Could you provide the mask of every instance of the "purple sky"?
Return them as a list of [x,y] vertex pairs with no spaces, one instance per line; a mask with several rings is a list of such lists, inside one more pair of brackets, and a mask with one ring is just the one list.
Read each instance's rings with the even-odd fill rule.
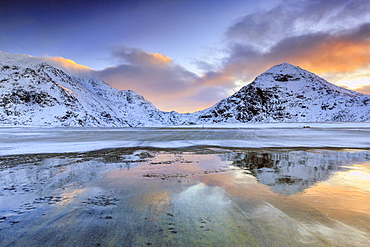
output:
[[331,82],[353,88],[359,91],[370,93],[370,0],[271,0],[261,1],[235,0],[229,1],[207,0],[182,0],[100,1],[14,1],[1,0],[0,5],[0,50],[9,53],[26,54],[38,57],[50,57],[75,73],[86,71],[65,58],[90,68],[90,72],[118,89],[131,89],[142,95],[162,110],[176,110],[182,112],[195,111],[209,106],[234,92],[273,65],[288,62],[318,74]]

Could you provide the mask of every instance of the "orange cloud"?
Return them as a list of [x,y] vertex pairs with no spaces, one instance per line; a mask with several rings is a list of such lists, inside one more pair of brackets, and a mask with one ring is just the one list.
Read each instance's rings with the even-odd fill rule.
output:
[[50,62],[50,60],[53,64],[54,65],[67,72],[74,74],[84,74],[92,71],[92,69],[86,66],[78,64],[72,60],[61,57],[46,57],[45,60]]
[[229,54],[224,60],[223,68],[215,72],[208,72],[203,78],[204,84],[211,85],[224,86],[235,90],[237,87],[245,85],[252,81],[255,76],[257,76],[276,64],[287,62],[312,72],[321,76],[331,82],[340,85],[345,85],[353,89],[360,85],[369,84],[370,76],[368,72],[370,68],[370,24],[365,24],[354,30],[346,30],[341,33],[333,35],[326,33],[314,33],[290,37],[282,39],[267,51],[263,51],[257,50],[249,44],[237,43],[231,43],[228,50]]
[[361,91],[365,85],[370,85],[370,63],[369,66],[366,66],[358,69],[354,71],[343,73],[326,73],[322,74],[322,76],[332,83],[336,83],[337,85],[346,87],[353,90],[364,93],[365,92]]
[[157,53],[152,53],[146,52],[138,48],[135,48],[124,46],[120,47],[116,47],[113,51],[113,54],[114,58],[121,60],[123,63],[127,64],[144,66],[151,67],[163,67],[168,66],[172,64],[172,60],[168,57]]
[[181,103],[179,102],[175,102],[174,104],[170,104],[173,106],[170,108],[168,107],[168,103],[166,108],[166,104],[159,104],[158,107],[160,109],[164,109],[162,110],[169,111],[174,110],[180,113],[190,113],[206,109],[214,104],[214,102],[208,103],[210,102],[203,102],[187,100],[183,100],[185,101]]
[[228,69],[223,70],[225,71],[219,72],[208,72],[208,73],[201,76],[202,84],[207,85],[223,85],[227,82],[234,80],[234,76],[232,75]]
[[290,62],[319,75],[323,77],[332,83],[334,83],[340,86],[344,85],[353,90],[364,93],[369,94],[369,86],[365,86],[370,83],[370,75],[369,71],[370,67],[370,40],[366,40],[361,42],[351,41],[332,40],[318,45],[313,48],[306,51],[298,57],[292,58]]
[[[364,94],[369,94],[370,96],[370,84],[366,84],[368,85],[363,85],[359,87],[354,89],[354,90]],[[370,82],[370,79],[369,80]]]
[[148,60],[154,64],[165,65],[166,65],[170,64],[172,60],[168,57],[157,53],[146,53],[149,57],[150,59]]
[[356,70],[369,64],[370,62],[370,41],[358,43],[353,42],[349,41],[341,41],[333,40],[318,45],[306,51],[298,57],[291,59],[293,63],[298,64],[311,72],[320,74],[323,73],[334,73],[352,72]]
[[[174,110],[181,111],[188,111],[190,108],[188,102],[194,103],[193,99],[188,98],[197,93],[197,84],[198,76],[172,61],[169,57],[156,53],[152,53],[146,52],[138,48],[134,48],[124,46],[113,49],[112,58],[121,64],[109,67],[103,70],[94,72],[95,76],[102,79],[113,87],[122,90],[127,90],[131,89],[140,94],[153,103],[157,107],[162,110],[170,111]],[[197,104],[194,106],[198,109]]]

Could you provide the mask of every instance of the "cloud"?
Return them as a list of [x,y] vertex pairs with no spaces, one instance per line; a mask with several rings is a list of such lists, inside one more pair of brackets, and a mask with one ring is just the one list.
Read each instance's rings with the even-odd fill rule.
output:
[[281,39],[266,50],[257,47],[245,42],[230,42],[225,50],[227,55],[222,60],[222,65],[216,69],[206,63],[201,66],[210,69],[201,76],[196,75],[177,64],[168,57],[160,54],[146,52],[138,48],[124,47],[115,48],[112,53],[113,59],[117,62],[116,66],[109,67],[101,71],[96,72],[97,76],[103,79],[110,85],[116,88],[126,90],[131,89],[144,96],[162,110],[177,110],[183,112],[198,110],[208,107],[231,94],[253,80],[253,78],[275,65],[286,62],[296,65],[320,75],[334,83],[344,78],[353,77],[355,73],[365,75],[361,71],[370,65],[370,23],[363,23],[355,28],[343,29],[335,33],[321,31],[286,37]]
[[88,74],[92,72],[92,69],[86,66],[78,64],[72,60],[61,57],[48,57],[50,56],[42,58],[42,59],[59,68],[71,74],[76,75],[84,75]]
[[[113,87],[123,90],[131,89],[142,95],[160,109],[168,111],[175,110],[182,112],[189,112],[206,108],[231,94],[274,65],[286,62],[296,65],[322,76],[331,82],[346,83],[342,80],[359,80],[370,76],[367,72],[370,67],[370,1],[366,0],[287,0],[269,10],[252,13],[241,18],[226,30],[224,55],[216,66],[212,63],[201,61],[197,62],[203,75],[199,76],[189,71],[166,56],[161,54],[147,52],[137,48],[122,46],[113,48],[111,56],[114,65],[99,71],[92,71],[93,75],[102,79]],[[49,58],[54,62],[75,73],[82,73],[90,68],[80,67],[72,61],[62,58]],[[369,92],[369,86],[358,87],[358,91]]]
[[357,90],[358,92],[370,95],[370,84],[366,85],[364,85],[360,87],[356,88],[356,92]]
[[140,50],[142,49],[127,47],[128,46],[124,46],[120,47],[115,47],[113,50],[112,54],[115,59],[122,63],[126,63],[135,65],[139,65],[149,67],[158,67],[167,66],[171,64],[172,62],[170,58],[166,56],[156,53],[150,53]]
[[334,83],[343,79],[343,75],[349,76],[354,74],[358,74],[370,65],[370,2],[362,0],[336,0],[324,1],[315,0],[311,1],[287,1],[267,11],[261,11],[247,15],[228,28],[225,34],[227,43],[226,52],[221,69],[207,73],[202,77],[211,84],[224,85],[230,89],[236,90],[241,86],[251,81],[256,76],[273,66],[284,62],[288,62],[320,75]]
[[187,70],[181,66],[175,63],[169,57],[155,53],[149,53],[137,48],[123,46],[114,48],[112,53],[112,57],[118,64],[97,72],[96,70],[95,75],[107,82],[111,86],[121,90],[133,90],[142,95],[149,100],[160,109],[169,111],[174,109],[182,111],[191,109],[188,107],[184,107],[187,103],[189,96],[194,94],[197,89],[196,85],[199,79],[197,75]]
[[279,62],[283,60],[293,63],[298,64],[303,67],[316,73],[337,73],[350,72],[370,64],[370,23],[366,23],[355,30],[345,30],[338,34],[332,35],[325,33],[314,33],[288,38],[282,40],[272,47],[270,51],[260,55],[266,61]]
[[176,63],[166,56],[159,54],[146,52],[140,49],[124,46],[114,48],[112,55],[112,59],[116,61],[117,65],[109,67],[103,70],[94,72],[94,75],[102,79],[113,87],[122,90],[133,90],[142,95],[160,109],[168,111],[175,110],[181,112],[191,112],[204,109],[216,103],[221,99],[230,95],[229,89],[234,87],[233,76],[217,71],[213,72],[209,72],[202,76],[198,76]]
[[285,38],[303,35],[303,34],[320,32],[333,33],[356,26],[360,24],[370,17],[369,8],[370,10],[370,2],[366,0],[303,0],[299,1],[293,0],[288,0],[267,11],[261,11],[246,15],[228,28],[226,32],[227,40],[231,42],[238,42],[247,43],[254,47],[262,50],[266,50],[281,40]]

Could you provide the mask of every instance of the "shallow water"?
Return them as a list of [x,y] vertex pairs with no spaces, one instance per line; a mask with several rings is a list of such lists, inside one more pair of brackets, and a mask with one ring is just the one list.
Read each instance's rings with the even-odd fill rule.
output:
[[168,149],[148,148],[119,148],[77,153],[17,155],[0,157],[0,246],[6,246],[368,246],[370,239],[370,151],[357,149],[248,149],[197,147]]

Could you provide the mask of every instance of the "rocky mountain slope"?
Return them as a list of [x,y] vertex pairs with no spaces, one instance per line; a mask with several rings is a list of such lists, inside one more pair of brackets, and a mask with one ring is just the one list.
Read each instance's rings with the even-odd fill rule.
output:
[[287,63],[283,63],[275,66],[259,76],[251,83],[247,85],[231,96],[222,100],[210,108],[196,112],[189,118],[188,122],[201,123],[211,123],[226,122],[230,123],[247,122],[324,122],[328,121],[332,122],[345,121],[370,121],[370,96],[342,88],[328,82],[312,73]]
[[13,126],[76,126],[122,127],[159,126],[193,124],[210,124],[222,122],[229,123],[252,122],[304,122],[347,121],[370,121],[370,96],[338,87],[313,74],[298,67],[286,63],[275,66],[259,76],[251,83],[245,86],[233,95],[207,109],[193,113],[181,114],[174,112],[162,112],[141,96],[132,91],[122,91],[112,88],[101,80],[90,78],[79,78],[68,74],[36,58],[23,55],[11,55],[0,51],[0,125]]
[[121,91],[112,88],[102,81],[95,79],[78,78],[70,75],[46,63],[41,63],[32,57],[17,55],[11,55],[2,53],[0,57],[0,124],[5,125],[35,125],[64,126],[98,126],[105,127],[118,126],[125,127],[171,125],[178,122],[178,114],[160,111],[148,101],[141,96],[132,91]]

